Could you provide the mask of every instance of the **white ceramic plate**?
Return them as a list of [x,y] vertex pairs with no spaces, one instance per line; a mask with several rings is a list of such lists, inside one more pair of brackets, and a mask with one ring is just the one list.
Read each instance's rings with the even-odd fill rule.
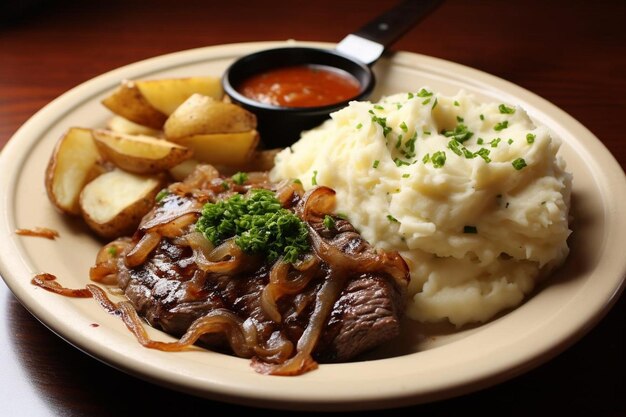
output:
[[[528,91],[493,76],[449,62],[410,53],[398,53],[375,64],[378,84],[373,96],[416,90],[425,84],[450,96],[462,88],[485,100],[521,104],[537,122],[549,127],[563,142],[561,152],[574,176],[572,252],[566,264],[549,282],[520,307],[483,326],[455,333],[435,326],[407,326],[401,339],[359,362],[319,366],[319,370],[294,378],[262,376],[253,372],[247,360],[199,349],[180,353],[168,353],[142,348],[118,318],[109,315],[91,299],[70,299],[31,286],[30,277],[39,272],[54,273],[65,286],[80,288],[88,282],[88,271],[101,244],[79,222],[60,215],[48,202],[43,183],[45,167],[57,138],[70,126],[101,127],[110,115],[99,103],[123,78],[151,78],[208,74],[219,75],[235,57],[261,49],[284,45],[284,42],[237,44],[186,51],[136,63],[98,77],[71,90],[42,109],[17,132],[0,155],[0,273],[15,295],[39,320],[69,342],[106,363],[140,377],[182,391],[221,400],[272,407],[302,409],[362,409],[418,403],[453,396],[503,381],[531,368],[555,355],[586,332],[602,317],[621,292],[626,271],[622,240],[626,233],[626,217],[618,213],[626,200],[626,179],[619,165],[595,136],[561,110]],[[15,236],[14,229],[44,226],[59,230],[61,237],[56,241]],[[152,337],[167,339],[165,335],[150,328]],[[331,44],[304,44],[329,48]]]

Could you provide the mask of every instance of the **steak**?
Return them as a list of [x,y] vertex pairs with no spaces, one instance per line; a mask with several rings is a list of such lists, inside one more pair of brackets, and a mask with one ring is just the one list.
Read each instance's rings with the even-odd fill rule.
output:
[[[216,311],[226,311],[235,315],[245,329],[252,326],[260,346],[269,346],[277,340],[286,340],[300,351],[306,332],[314,332],[313,317],[323,320],[323,326],[317,334],[310,354],[315,360],[323,362],[341,362],[351,360],[361,353],[391,340],[398,335],[408,280],[408,267],[399,255],[376,250],[361,237],[348,221],[335,215],[311,211],[306,207],[308,194],[278,190],[276,184],[261,184],[241,186],[229,182],[228,193],[222,187],[224,178],[202,182],[201,188],[190,192],[187,187],[170,186],[171,193],[142,220],[142,225],[133,238],[134,245],[164,219],[175,219],[177,209],[187,215],[206,202],[216,201],[238,192],[243,194],[253,187],[272,188],[281,198],[283,206],[297,214],[307,225],[312,243],[311,254],[316,254],[318,262],[311,268],[305,285],[296,292],[281,293],[274,303],[280,317],[272,316],[263,304],[264,292],[270,283],[274,264],[253,254],[234,271],[208,271],[199,266],[196,251],[177,236],[162,236],[141,263],[133,265],[120,261],[117,270],[118,284],[138,313],[154,327],[178,337],[183,336],[196,321]],[[227,352],[236,351],[225,332],[204,333],[198,341],[202,345]],[[329,309],[322,311],[326,293],[334,294]],[[322,224],[322,218],[331,215],[334,226],[331,230]],[[269,354],[260,361],[275,363],[281,362]],[[304,276],[291,266],[288,277]],[[193,233],[192,223],[185,231]],[[334,195],[330,188],[322,191]],[[323,289],[335,285],[336,290]]]

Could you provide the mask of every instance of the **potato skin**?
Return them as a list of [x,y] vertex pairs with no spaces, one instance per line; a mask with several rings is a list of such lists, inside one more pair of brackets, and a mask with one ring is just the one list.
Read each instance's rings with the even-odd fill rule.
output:
[[134,82],[130,81],[123,81],[121,85],[109,96],[102,101],[102,104],[113,112],[135,123],[158,130],[162,128],[167,118],[167,116],[156,109],[149,103],[141,93]]
[[[98,235],[106,239],[112,239],[123,236],[129,236],[134,233],[144,215],[148,213],[154,206],[156,196],[165,184],[163,177],[145,177],[147,181],[151,181],[153,184],[151,188],[137,197],[132,203],[124,207],[116,213],[114,217],[107,221],[101,222],[94,218],[89,211],[93,207],[89,204],[100,204],[97,193],[102,190],[95,189],[90,187],[93,183],[88,184],[83,190],[80,197],[80,208],[82,217],[88,226]],[[112,187],[107,187],[107,192],[114,193],[119,191]],[[112,171],[104,175],[115,173]],[[135,175],[133,174],[123,174],[126,175]],[[96,193],[93,195],[88,193]]]
[[[83,187],[102,172],[97,165],[100,159],[89,129],[72,127],[58,140],[46,168],[44,180],[47,195],[52,204],[61,212],[72,215],[80,215],[80,210],[78,202],[80,193]],[[62,202],[64,196],[57,195],[57,182],[68,181],[62,177],[72,174],[80,173],[84,174],[74,178],[75,186],[69,197],[70,201]],[[81,154],[80,158],[73,159],[77,152]],[[67,190],[67,186],[61,188]]]
[[116,133],[106,130],[97,129],[92,131],[93,138],[100,153],[108,160],[118,167],[126,171],[139,174],[156,174],[166,171],[188,159],[193,155],[193,151],[183,146],[164,140],[142,135],[132,135]]
[[184,137],[207,134],[238,133],[254,130],[257,126],[256,115],[234,104],[215,100],[210,97],[194,94],[182,104],[172,113],[163,126],[165,137],[173,141]]

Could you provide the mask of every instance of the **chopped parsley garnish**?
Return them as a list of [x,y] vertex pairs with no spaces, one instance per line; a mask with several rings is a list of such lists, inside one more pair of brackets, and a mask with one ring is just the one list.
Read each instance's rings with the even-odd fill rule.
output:
[[313,171],[313,175],[311,181],[311,182],[313,186],[317,186],[318,185],[317,181],[317,177],[318,171],[316,170]]
[[414,98],[414,94],[411,92],[409,92],[408,95],[408,99],[412,99]]
[[248,177],[248,176],[246,173],[242,172],[237,172],[231,177],[234,183],[239,184],[237,185],[242,185],[247,181]]
[[230,188],[229,184],[225,181],[224,180],[221,184],[221,185],[225,192],[226,191],[230,189]]
[[384,107],[380,105],[374,105],[374,107],[373,105],[374,109],[380,110],[384,110]]
[[499,144],[501,142],[501,138],[495,138],[490,142],[490,145],[492,148],[496,148]]
[[375,160],[373,163],[372,167],[375,169],[378,168],[380,162],[379,160]]
[[426,90],[427,89],[422,88],[417,94],[418,97],[422,97],[422,98],[426,97],[430,97],[434,94],[433,93]]
[[336,212],[336,217],[343,220],[347,220],[348,218],[348,216],[344,213],[339,213],[341,212],[337,213]]
[[425,164],[429,162],[430,160],[430,154],[428,153],[426,154],[425,154],[422,160],[423,163]]
[[422,102],[423,105],[428,105],[426,104],[430,103],[431,100],[432,99],[428,98],[423,101]]
[[271,191],[255,189],[251,191],[247,197],[237,194],[225,200],[214,203],[207,203],[203,208],[201,216],[196,224],[196,230],[200,232],[215,245],[219,245],[227,239],[234,237],[235,244],[247,253],[259,253],[265,255],[270,263],[282,256],[285,262],[294,263],[300,254],[308,251],[310,247],[306,225],[292,212],[281,207],[279,202]]
[[436,107],[438,103],[438,99],[436,97],[435,100],[432,106],[432,109],[436,109],[434,108]]
[[504,104],[500,104],[498,108],[499,108],[500,113],[505,114],[511,114],[515,113],[515,109],[510,107],[508,107]]
[[361,124],[363,123],[359,123],[356,125],[356,129],[361,129],[363,125]]
[[456,107],[460,106],[460,103],[459,102],[455,100],[453,104],[455,105],[453,106],[458,106]]
[[526,136],[527,143],[530,144],[534,143],[536,136],[535,134],[529,133]]
[[107,253],[112,257],[116,257],[118,252],[117,247],[115,246],[109,246],[107,249]]
[[501,131],[507,128],[508,126],[508,121],[505,120],[505,121],[500,122],[495,125],[494,128],[495,131]]
[[468,234],[475,234],[477,233],[477,229],[475,226],[467,225],[465,227],[464,225],[463,233]]
[[163,188],[165,189],[160,190],[157,195],[156,194],[155,200],[157,204],[160,204],[163,199],[170,194],[170,192],[167,188]]
[[423,134],[426,135],[431,135],[431,132],[426,130],[423,130]]
[[511,138],[509,138],[507,142],[509,145],[513,144],[514,142],[515,141]]
[[441,133],[446,137],[452,138],[456,140],[461,143],[469,139],[473,136],[473,132],[469,131],[466,125],[462,124],[458,124],[454,130],[443,130]]
[[300,179],[294,179],[293,182],[297,184],[302,185],[302,183]]
[[406,173],[407,174],[403,174],[402,177],[403,178],[409,178],[410,176],[410,174]]
[[389,214],[386,216],[389,221],[393,223],[399,223],[399,221],[393,216]]
[[482,114],[481,113],[479,117],[481,121],[484,121],[485,119],[484,115]]
[[461,117],[457,115],[456,117],[457,121],[461,123],[464,122],[464,118]]
[[524,159],[522,158],[516,158],[512,163],[513,167],[517,170],[519,171],[520,170],[527,166],[527,165]]
[[404,121],[400,124],[400,128],[404,133],[408,132],[408,127]]
[[402,108],[402,104],[398,103],[396,103],[396,106],[398,110]]
[[446,155],[444,151],[438,151],[433,154],[431,158],[432,163],[435,168],[440,168],[444,166],[446,161]]
[[335,228],[335,221],[333,217],[329,215],[325,215],[325,216],[322,222],[323,226],[328,230],[334,230]]
[[479,137],[477,140],[477,144],[482,145],[484,143],[484,139]]

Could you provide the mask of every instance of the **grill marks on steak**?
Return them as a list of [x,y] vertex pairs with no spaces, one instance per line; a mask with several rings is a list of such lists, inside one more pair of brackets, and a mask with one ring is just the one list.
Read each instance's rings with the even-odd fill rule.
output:
[[[283,320],[279,323],[272,321],[264,311],[261,302],[262,293],[268,283],[271,266],[261,261],[245,270],[230,275],[203,272],[196,265],[193,252],[189,247],[176,245],[173,239],[163,238],[142,265],[128,269],[121,261],[118,276],[118,283],[137,310],[151,325],[175,336],[181,336],[195,320],[217,309],[227,309],[257,328],[258,340],[267,342],[272,338],[281,337],[289,339],[295,346],[309,324],[316,302],[316,296],[333,267],[323,262],[318,266],[314,277],[300,294],[282,296],[276,304]],[[363,272],[342,269],[344,286],[333,306],[322,333],[312,354],[319,361],[346,361],[398,336],[408,273],[407,267],[399,257],[404,268],[404,280],[400,280],[385,271]],[[308,223],[313,233],[317,233],[323,241],[349,255],[368,254],[376,252],[354,229],[349,222],[336,218],[335,230],[328,230],[319,221]],[[206,334],[200,339],[203,344],[213,348],[228,349],[225,338],[218,334]],[[155,210],[153,216],[166,215]],[[144,223],[153,222],[153,218],[145,218]],[[173,195],[165,198],[180,199],[180,196]],[[294,206],[298,199],[291,201]]]

